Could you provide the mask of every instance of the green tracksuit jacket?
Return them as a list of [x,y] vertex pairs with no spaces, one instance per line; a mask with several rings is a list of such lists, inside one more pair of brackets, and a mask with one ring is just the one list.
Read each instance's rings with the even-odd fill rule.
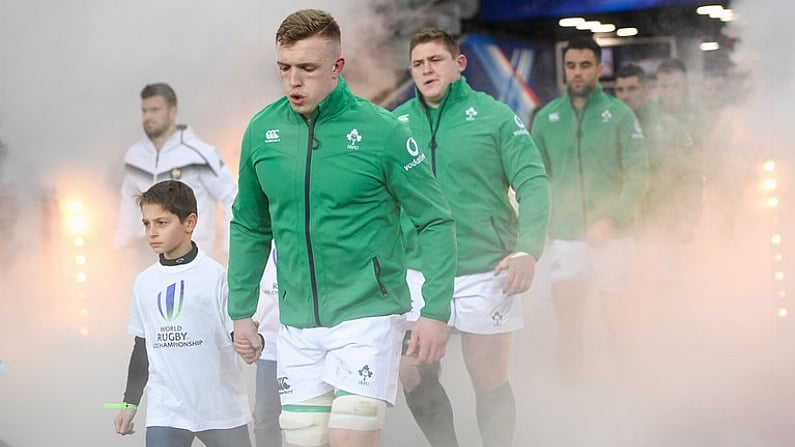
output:
[[455,268],[449,254],[455,252],[454,224],[449,209],[426,160],[408,128],[387,111],[351,93],[341,77],[338,86],[318,107],[308,122],[292,110],[286,98],[276,101],[253,117],[243,139],[239,175],[239,191],[233,206],[233,218],[230,229],[229,290],[229,312],[233,319],[249,318],[255,313],[258,296],[258,284],[264,268],[272,238],[278,247],[278,274],[280,316],[282,323],[294,327],[331,327],[341,322],[366,317],[405,313],[410,307],[410,298],[405,279],[405,257],[400,228],[401,206],[411,218],[427,251],[428,268],[423,272],[429,279],[423,291],[428,302],[422,312],[422,316],[446,322],[449,318]]
[[544,159],[550,180],[552,200],[552,212],[549,227],[549,234],[552,239],[582,240],[588,227],[601,218],[612,218],[623,236],[631,235],[647,185],[648,177],[647,153],[641,128],[631,109],[622,102],[604,92],[600,85],[589,94],[585,107],[578,111],[573,108],[568,93],[550,102],[535,114],[531,133]]
[[[456,221],[456,235],[458,246],[457,275],[490,271],[507,255],[516,251],[528,252],[538,259],[542,253],[549,215],[549,188],[542,159],[526,127],[508,106],[481,92],[474,91],[463,77],[450,85],[442,102],[437,109],[427,107],[419,94],[393,111],[401,121],[408,122],[413,134],[420,144],[429,154],[434,172]],[[421,244],[407,243],[409,247],[409,267],[420,268],[421,254],[426,248]],[[518,217],[508,198],[508,187],[514,188],[519,206]],[[415,239],[411,230],[405,235],[408,241]]]
[[648,102],[637,114],[647,142],[650,171],[650,184],[642,206],[642,216],[645,229],[670,230],[679,227],[695,228],[700,217],[703,189],[702,163],[698,148],[683,124],[662,110],[661,106],[656,102]]

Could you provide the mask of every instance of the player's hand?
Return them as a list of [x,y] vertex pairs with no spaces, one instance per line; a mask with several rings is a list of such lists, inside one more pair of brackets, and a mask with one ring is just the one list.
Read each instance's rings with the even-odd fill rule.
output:
[[116,432],[121,435],[129,435],[135,433],[133,420],[137,411],[138,410],[130,408],[122,409],[115,419],[114,424]]
[[243,359],[246,363],[251,364],[258,360],[263,349],[262,342],[257,330],[258,324],[251,318],[234,320],[234,344],[235,350]]
[[593,223],[587,230],[586,235],[586,240],[587,244],[593,247],[601,247],[607,244],[610,240],[614,239],[617,233],[617,227],[614,221],[609,218],[603,218]]
[[432,363],[441,359],[445,354],[449,328],[445,322],[423,317],[419,317],[412,330],[412,336],[405,355],[409,356],[413,356],[412,364],[416,365],[426,363]]
[[513,257],[509,255],[500,262],[495,269],[494,274],[496,276],[503,270],[507,270],[507,274],[502,289],[503,293],[510,295],[519,294],[528,290],[532,284],[535,272],[536,260],[534,256],[530,255],[522,255]]

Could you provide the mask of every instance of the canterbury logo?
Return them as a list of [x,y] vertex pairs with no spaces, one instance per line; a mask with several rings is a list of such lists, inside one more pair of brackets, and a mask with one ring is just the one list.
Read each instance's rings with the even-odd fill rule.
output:
[[272,130],[267,130],[265,134],[265,141],[269,143],[272,142],[276,142],[280,140],[279,129],[270,129]]
[[179,285],[176,283],[167,286],[165,291],[158,292],[157,303],[160,314],[165,320],[172,321],[180,315],[184,301],[185,286],[184,280],[179,282]]

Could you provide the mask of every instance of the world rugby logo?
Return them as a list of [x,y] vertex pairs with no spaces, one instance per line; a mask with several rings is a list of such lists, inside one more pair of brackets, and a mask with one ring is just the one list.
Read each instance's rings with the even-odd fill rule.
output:
[[161,316],[168,321],[172,321],[180,315],[184,301],[184,280],[179,282],[179,290],[177,290],[178,286],[176,282],[168,286],[165,290],[158,293],[157,305]]

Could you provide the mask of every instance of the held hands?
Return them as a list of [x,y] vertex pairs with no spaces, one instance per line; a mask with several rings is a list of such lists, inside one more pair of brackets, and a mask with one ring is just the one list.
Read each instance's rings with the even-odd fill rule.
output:
[[412,365],[427,364],[435,362],[441,359],[445,354],[448,335],[448,325],[444,322],[424,317],[420,317],[415,324],[412,330],[411,340],[407,349],[405,355],[413,357]]
[[528,290],[532,284],[534,276],[536,261],[535,256],[522,254],[518,256],[512,255],[506,256],[496,267],[494,273],[495,276],[503,270],[507,270],[507,275],[503,287],[503,293],[510,295],[519,294]]
[[234,344],[235,350],[243,359],[248,364],[252,364],[258,360],[263,348],[262,341],[257,330],[259,324],[250,318],[245,319],[234,320]]
[[133,420],[137,411],[138,410],[130,408],[122,409],[115,419],[114,424],[116,432],[121,435],[129,435],[135,433]]
[[610,240],[614,239],[617,233],[617,228],[615,222],[609,218],[603,218],[593,223],[587,230],[586,235],[586,241],[589,246],[596,247],[601,247],[607,244]]

